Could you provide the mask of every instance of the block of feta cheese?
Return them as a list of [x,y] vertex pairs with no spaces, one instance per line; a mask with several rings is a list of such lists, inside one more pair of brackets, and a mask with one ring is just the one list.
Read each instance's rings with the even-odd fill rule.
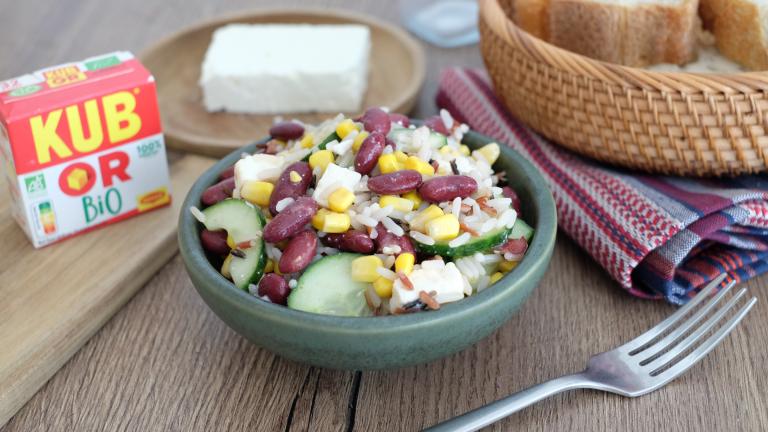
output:
[[362,25],[261,24],[232,24],[216,29],[203,61],[200,82],[203,93],[203,102],[208,111],[267,114],[311,112],[355,112],[360,110],[367,84],[370,44],[370,29]]
[[395,280],[390,301],[390,309],[394,310],[408,303],[418,299],[420,291],[435,292],[434,299],[441,304],[457,301],[464,298],[464,281],[462,275],[453,262],[445,264],[442,260],[423,261],[420,268],[412,272],[408,277],[413,286],[412,290],[405,286],[399,279]]

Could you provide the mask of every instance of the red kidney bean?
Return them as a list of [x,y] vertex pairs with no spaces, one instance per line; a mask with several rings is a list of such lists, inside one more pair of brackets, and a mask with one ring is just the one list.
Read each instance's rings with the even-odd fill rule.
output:
[[390,117],[388,114],[379,108],[374,107],[367,110],[366,111],[361,118],[365,130],[371,133],[378,132],[384,135],[388,134],[391,128]]
[[410,124],[410,119],[406,116],[402,114],[398,113],[389,113],[389,118],[391,123],[399,123],[404,127],[408,127]]
[[[270,197],[269,208],[272,215],[277,215],[276,204],[284,198],[296,198],[305,195],[308,188],[312,180],[312,170],[308,163],[299,161],[288,166],[282,173],[275,185],[275,187]],[[292,170],[300,175],[301,180],[295,183],[290,179]]]
[[511,199],[512,201],[511,206],[519,215],[520,211],[520,207],[521,203],[520,199],[516,193],[512,188],[508,186],[502,187],[502,192],[503,196]]
[[231,197],[235,186],[235,181],[234,176],[223,180],[207,188],[201,195],[201,201],[205,206],[210,206]]
[[441,116],[433,116],[426,119],[423,124],[432,130],[447,136],[451,134],[450,133],[443,122]]
[[267,296],[272,303],[283,305],[286,305],[288,296],[290,293],[290,288],[284,278],[274,273],[268,273],[263,276],[258,285],[258,292],[259,296]]
[[212,253],[219,255],[229,254],[230,248],[227,244],[227,235],[226,231],[220,230],[214,231],[203,229],[200,234],[200,238],[203,248]]
[[419,187],[419,193],[424,200],[432,203],[436,203],[453,200],[457,197],[465,198],[469,196],[477,190],[477,182],[471,177],[460,175],[446,176],[436,177],[426,181]]
[[231,166],[223,170],[219,175],[219,180],[223,180],[229,178],[234,177],[234,165]]
[[276,215],[264,228],[263,233],[264,240],[271,243],[277,243],[290,237],[300,232],[311,219],[317,211],[318,207],[316,202],[311,197],[299,197],[291,204],[281,212]]
[[363,142],[355,158],[355,169],[358,173],[367,174],[373,170],[384,149],[386,142],[385,136],[379,132],[372,132]]
[[405,193],[416,189],[422,184],[422,176],[418,171],[412,170],[402,170],[391,173],[384,174],[373,177],[368,180],[368,187],[370,191],[382,195],[392,195]]
[[284,141],[297,139],[302,137],[304,133],[304,127],[298,123],[290,121],[284,121],[275,124],[270,128],[269,133],[271,137]]
[[526,251],[528,247],[528,244],[524,237],[513,239],[509,239],[504,243],[496,249],[503,253],[510,253],[514,255],[522,256]]
[[367,254],[373,252],[375,246],[373,241],[366,232],[351,230],[343,233],[333,234],[328,234],[323,237],[323,243],[330,247],[333,247],[343,251]]
[[305,230],[295,235],[288,243],[282,254],[278,264],[279,272],[286,273],[294,273],[304,270],[312,261],[316,253],[318,240],[317,236],[313,230]]
[[398,236],[386,230],[386,228],[381,224],[376,225],[377,235],[375,240],[377,253],[382,253],[385,246],[400,246],[400,251],[397,255],[408,252],[415,254],[415,250],[409,238],[402,236]]

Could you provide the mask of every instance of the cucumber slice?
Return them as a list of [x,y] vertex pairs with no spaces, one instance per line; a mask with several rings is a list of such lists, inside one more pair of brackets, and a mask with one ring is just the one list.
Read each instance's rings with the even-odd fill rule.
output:
[[258,239],[255,245],[246,249],[242,249],[244,256],[240,257],[232,255],[229,270],[234,283],[239,289],[247,290],[249,284],[258,282],[263,274],[267,259],[264,243],[261,235],[265,222],[264,216],[258,208],[241,199],[226,199],[202,211],[205,216],[205,228],[211,230],[219,230],[224,229],[233,239],[235,243],[240,243]]
[[[396,145],[398,149],[408,152],[411,152],[417,150],[412,145],[413,134],[416,129],[404,128],[399,128],[395,127],[389,132],[388,136]],[[430,130],[429,141],[433,148],[437,149],[447,144],[447,139],[444,135]]]
[[512,231],[508,237],[514,239],[524,237],[526,241],[530,243],[531,238],[532,238],[534,233],[534,229],[521,219],[517,218],[512,228]]
[[327,256],[310,265],[299,278],[297,286],[288,297],[287,307],[308,312],[329,315],[358,317],[371,316],[372,312],[367,305],[363,292],[371,285],[367,283],[354,281],[350,276],[352,261],[363,255],[351,253],[340,253],[335,255]]
[[445,258],[457,258],[472,255],[477,252],[483,252],[504,243],[514,229],[502,227],[491,231],[481,236],[475,237],[466,243],[460,246],[454,247],[449,246],[447,242],[437,242],[431,246],[414,240],[415,245],[417,252],[427,255],[439,255]]
[[509,238],[516,238],[525,237],[526,241],[530,241],[534,231],[530,226],[521,219],[518,218],[512,228],[499,228],[491,231],[481,236],[473,238],[469,242],[457,247],[450,247],[447,242],[437,242],[432,245],[427,245],[414,240],[416,249],[419,253],[427,255],[439,255],[444,257],[455,258],[472,255],[477,252],[485,252],[503,243]]

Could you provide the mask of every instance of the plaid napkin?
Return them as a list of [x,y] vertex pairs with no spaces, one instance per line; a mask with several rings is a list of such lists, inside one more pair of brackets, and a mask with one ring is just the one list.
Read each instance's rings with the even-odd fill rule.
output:
[[442,72],[436,103],[473,129],[499,140],[519,152],[539,168],[548,182],[556,201],[560,227],[577,242],[631,294],[645,298],[664,299],[675,304],[683,304],[709,281],[724,271],[737,280],[745,280],[768,271],[768,177],[744,176],[732,179],[694,179],[640,174],[604,166],[556,146],[526,128],[510,115],[495,96],[486,74],[479,70],[452,68]]

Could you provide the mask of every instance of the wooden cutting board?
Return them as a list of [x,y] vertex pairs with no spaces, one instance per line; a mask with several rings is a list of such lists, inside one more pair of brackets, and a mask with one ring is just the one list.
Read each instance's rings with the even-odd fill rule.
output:
[[16,412],[139,288],[177,252],[176,227],[180,206],[191,184],[214,160],[198,156],[188,155],[177,159],[171,166],[173,205],[40,249],[35,250],[10,215],[8,190],[3,186],[0,190],[0,426],[6,423]]

